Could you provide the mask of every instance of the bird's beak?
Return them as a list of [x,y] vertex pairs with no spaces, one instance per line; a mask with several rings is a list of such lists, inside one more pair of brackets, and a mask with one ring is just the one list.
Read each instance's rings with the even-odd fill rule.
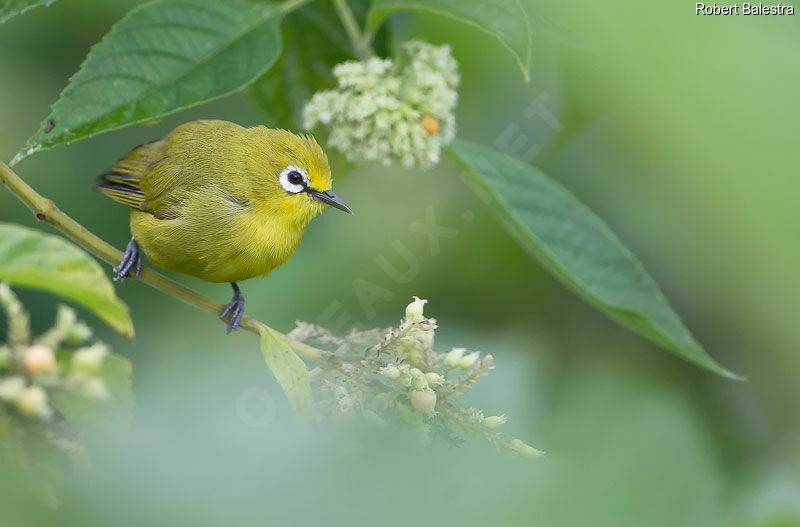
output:
[[323,192],[313,189],[309,189],[308,192],[311,196],[317,200],[325,203],[352,215],[353,213],[346,203],[336,194],[331,190]]

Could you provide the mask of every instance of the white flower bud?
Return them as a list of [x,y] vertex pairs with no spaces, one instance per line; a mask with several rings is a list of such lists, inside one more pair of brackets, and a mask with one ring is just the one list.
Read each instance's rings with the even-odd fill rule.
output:
[[89,347],[79,349],[73,355],[71,361],[71,370],[76,373],[93,374],[99,371],[108,352],[107,347],[103,344],[97,343]]
[[444,377],[434,372],[429,372],[425,374],[428,385],[432,387],[436,386],[440,386],[444,381]]
[[497,416],[490,416],[483,419],[483,425],[487,428],[491,430],[495,430],[499,428],[507,422],[507,418],[505,414]]
[[35,374],[46,373],[52,373],[56,371],[57,367],[54,351],[45,345],[37,344],[26,349],[23,353],[22,360],[23,364],[28,371]]
[[457,367],[463,356],[466,351],[466,348],[454,348],[445,355],[444,361],[447,366],[453,367]]
[[409,396],[412,406],[419,412],[428,416],[432,415],[434,411],[437,399],[437,394],[432,390],[428,389],[423,391],[419,390],[415,390],[410,392]]
[[414,301],[409,304],[406,308],[405,314],[408,321],[413,323],[420,322],[424,319],[423,310],[424,312],[424,304],[427,303],[427,299],[421,299],[414,295]]
[[383,375],[387,378],[392,380],[396,380],[400,378],[401,372],[396,365],[390,365],[379,369],[379,373]]
[[83,384],[81,388],[81,394],[88,399],[95,400],[108,400],[111,396],[110,392],[105,382],[101,379],[97,377],[89,377]]
[[0,379],[0,400],[9,402],[15,400],[25,388],[26,383],[24,378],[19,376],[9,377]]
[[473,352],[466,355],[458,361],[458,367],[463,370],[467,370],[471,368],[475,365],[478,360],[480,355],[479,352]]
[[525,457],[532,459],[538,458],[544,455],[543,451],[538,450],[531,446],[526,444],[520,439],[512,439],[509,444],[512,450]]
[[37,417],[43,419],[49,419],[52,415],[52,410],[49,406],[47,392],[40,386],[33,385],[26,388],[20,393],[14,401],[20,413],[29,417]]
[[411,385],[415,390],[425,390],[429,387],[426,376],[422,371],[417,368],[412,368],[410,372],[412,378]]

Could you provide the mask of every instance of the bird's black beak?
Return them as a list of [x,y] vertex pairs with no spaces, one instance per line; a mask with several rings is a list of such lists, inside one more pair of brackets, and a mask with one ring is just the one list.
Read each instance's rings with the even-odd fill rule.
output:
[[336,194],[331,190],[323,192],[313,189],[308,189],[308,193],[317,200],[325,203],[352,215],[353,213],[346,203]]

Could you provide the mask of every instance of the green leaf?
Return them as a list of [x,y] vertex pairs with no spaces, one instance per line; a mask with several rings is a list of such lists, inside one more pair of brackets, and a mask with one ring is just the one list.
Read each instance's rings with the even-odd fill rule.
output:
[[301,358],[287,345],[283,336],[274,334],[269,328],[261,328],[260,332],[261,338],[261,350],[266,362],[285,394],[296,414],[303,417],[310,415],[312,407],[312,395],[309,375],[305,364]]
[[13,164],[36,152],[87,138],[126,126],[158,119],[164,116],[235,92],[245,87],[269,69],[278,59],[281,49],[279,26],[284,13],[280,5],[234,0],[220,2],[209,0],[156,0],[133,9],[91,50],[77,74],[73,76],[40,129],[14,158]]
[[372,6],[367,18],[367,30],[374,33],[388,16],[394,13],[411,11],[445,16],[473,26],[495,37],[515,58],[526,81],[529,81],[532,43],[530,20],[518,0],[513,0],[501,2],[494,0],[372,0]]
[[492,148],[458,140],[448,150],[462,169],[465,180],[484,199],[523,248],[552,274],[587,301],[621,324],[650,339],[689,361],[729,378],[739,378],[713,360],[695,339],[673,310],[655,282],[639,261],[610,230],[607,225],[561,185],[533,167],[505,155]]
[[57,0],[0,0],[0,25],[15,16],[22,14],[34,8],[41,6],[49,7]]
[[53,406],[64,416],[71,426],[88,440],[102,440],[105,431],[127,425],[131,418],[134,406],[134,398],[132,388],[132,366],[130,360],[115,354],[109,354],[104,358],[102,366],[97,376],[103,380],[110,394],[110,398],[106,400],[93,400],[82,395],[78,387],[75,392],[60,392],[52,400]]
[[80,304],[93,312],[126,337],[133,338],[134,330],[128,308],[116,295],[112,284],[98,263],[81,249],[62,238],[25,227],[0,222],[0,281],[6,281],[14,285],[44,290]]

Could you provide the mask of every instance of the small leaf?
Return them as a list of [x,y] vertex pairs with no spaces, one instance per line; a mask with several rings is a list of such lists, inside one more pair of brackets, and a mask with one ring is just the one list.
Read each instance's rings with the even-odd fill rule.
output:
[[463,170],[464,178],[473,189],[486,200],[507,229],[527,252],[555,276],[580,296],[618,322],[659,344],[689,361],[729,378],[739,378],[713,360],[695,339],[673,310],[655,282],[639,261],[610,230],[607,225],[561,185],[533,167],[505,155],[491,148],[458,140],[448,150]]
[[133,9],[91,50],[78,72],[64,90],[40,129],[14,158],[13,164],[36,152],[91,137],[98,134],[133,124],[155,120],[167,115],[232,93],[245,87],[269,69],[279,57],[281,49],[279,26],[284,13],[279,4],[233,0],[219,2],[208,0],[156,0]]
[[75,392],[60,392],[53,399],[52,404],[65,418],[69,423],[71,427],[80,433],[88,440],[102,440],[105,431],[116,427],[127,426],[133,413],[134,399],[132,388],[132,366],[129,360],[119,355],[109,353],[103,360],[102,366],[97,375],[105,384],[110,396],[107,400],[91,400],[80,393],[80,387],[76,388]]
[[17,225],[0,223],[0,281],[6,281],[14,285],[44,290],[80,304],[93,312],[126,337],[133,338],[134,331],[128,308],[116,295],[112,284],[98,263],[81,249],[60,237]]
[[22,14],[34,8],[41,6],[48,7],[57,0],[0,0],[0,25],[15,16]]
[[517,0],[499,2],[495,0],[372,0],[372,6],[367,19],[367,30],[374,33],[388,16],[397,12],[410,11],[445,16],[473,26],[495,37],[515,58],[527,83],[529,76],[532,43],[530,23],[526,12]]
[[312,407],[312,395],[309,375],[305,363],[284,341],[285,337],[275,334],[268,328],[261,328],[261,350],[266,362],[285,394],[296,414],[303,417],[310,415]]

